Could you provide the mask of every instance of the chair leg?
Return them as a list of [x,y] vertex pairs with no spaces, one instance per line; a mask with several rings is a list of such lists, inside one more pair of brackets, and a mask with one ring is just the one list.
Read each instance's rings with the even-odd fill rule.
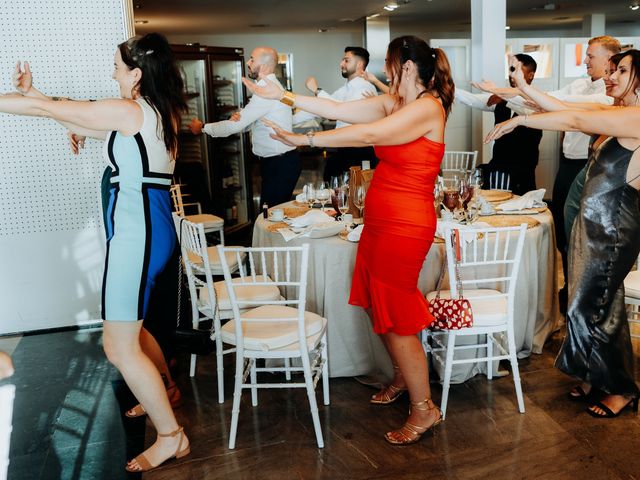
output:
[[490,381],[493,377],[493,362],[490,357],[493,357],[493,333],[487,333],[487,357],[489,358],[487,361],[487,377]]
[[309,402],[318,448],[324,448],[324,443],[320,422],[318,409],[313,382],[313,377],[310,366],[308,354],[305,354],[302,359],[303,369],[305,381],[305,385]]
[[324,405],[330,405],[329,376],[329,365],[328,358],[327,337],[325,332],[323,339],[323,346],[321,355],[323,363],[322,377],[323,391],[323,400]]
[[[257,383],[256,360],[252,358],[251,365],[250,376],[251,384],[256,385]],[[258,406],[258,392],[256,387],[252,387],[251,392],[252,406],[254,407]]]
[[286,380],[290,381],[291,379],[291,371],[289,370],[290,368],[290,360],[289,358],[285,358],[284,361],[284,367],[286,368],[285,372],[285,376]]
[[515,339],[512,330],[507,333],[508,338],[509,352],[510,361],[517,399],[519,412],[524,414],[525,410],[521,382],[519,371],[517,355],[517,351],[515,343]]
[[454,349],[456,338],[455,332],[449,330],[448,334],[445,364],[445,371],[443,383],[443,388],[440,408],[441,408],[443,421],[445,419],[451,379],[454,355]]
[[221,327],[219,319],[214,319],[214,326],[215,330],[214,334],[215,336],[216,352],[217,374],[218,400],[220,404],[224,402],[224,376],[223,353],[223,345],[221,337]]
[[194,377],[195,375],[196,363],[197,355],[195,354],[191,354],[190,364],[189,375],[190,377]]
[[230,433],[229,440],[229,449],[234,449],[235,447],[240,407],[242,392],[242,385],[244,362],[244,358],[240,355],[236,355],[236,366],[234,386],[234,390]]

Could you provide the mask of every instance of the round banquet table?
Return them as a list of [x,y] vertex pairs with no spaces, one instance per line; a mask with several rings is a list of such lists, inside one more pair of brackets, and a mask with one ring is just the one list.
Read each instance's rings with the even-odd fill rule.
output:
[[[261,216],[255,221],[253,233],[253,247],[265,247],[294,246],[309,242],[310,246],[306,309],[328,319],[328,337],[329,371],[331,377],[358,376],[367,376],[383,382],[389,380],[392,375],[391,362],[378,336],[374,334],[368,317],[363,309],[349,305],[348,300],[358,244],[343,240],[338,235],[322,238],[297,237],[285,242],[284,237],[276,230],[278,226]],[[527,230],[515,297],[515,337],[519,358],[527,357],[532,353],[540,353],[548,336],[558,328],[560,318],[557,297],[557,280],[556,247],[552,216],[548,210],[532,216],[540,223]],[[434,243],[429,251],[420,274],[418,288],[424,294],[435,290],[444,257],[444,243]],[[454,365],[452,383],[460,383],[479,373],[486,373],[486,361],[472,364]],[[291,212],[301,207],[292,202],[277,206]],[[464,351],[465,355],[483,356],[481,349],[478,353]],[[433,365],[442,376],[441,365]]]

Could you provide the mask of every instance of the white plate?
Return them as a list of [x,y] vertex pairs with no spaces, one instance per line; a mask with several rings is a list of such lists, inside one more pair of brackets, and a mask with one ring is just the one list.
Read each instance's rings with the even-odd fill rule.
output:
[[285,217],[281,219],[277,219],[279,220],[273,219],[270,215],[267,219],[267,220],[275,223],[280,222],[284,222],[287,218]]
[[340,222],[333,221],[329,222],[325,222],[319,223],[314,225],[312,229],[309,233],[309,238],[323,238],[332,236],[337,235],[340,231],[344,230],[344,223]]

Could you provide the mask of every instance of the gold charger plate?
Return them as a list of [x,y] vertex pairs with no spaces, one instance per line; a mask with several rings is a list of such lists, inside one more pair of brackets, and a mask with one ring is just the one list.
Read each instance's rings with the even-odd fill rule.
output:
[[491,202],[503,202],[508,200],[513,197],[513,193],[508,191],[502,190],[481,190],[480,193],[485,199]]
[[347,238],[349,233],[349,232],[348,232],[344,230],[338,233],[338,237],[343,240],[347,241],[351,243],[359,243],[356,241],[357,242],[352,241]]
[[270,232],[277,232],[279,229],[284,228],[288,228],[289,226],[287,223],[283,222],[279,222],[277,223],[273,223],[267,226],[266,230]]
[[501,227],[518,226],[522,223],[526,223],[528,228],[534,228],[541,224],[538,220],[532,217],[524,215],[504,215],[496,214],[498,215],[484,216],[478,221],[486,223],[494,227]]

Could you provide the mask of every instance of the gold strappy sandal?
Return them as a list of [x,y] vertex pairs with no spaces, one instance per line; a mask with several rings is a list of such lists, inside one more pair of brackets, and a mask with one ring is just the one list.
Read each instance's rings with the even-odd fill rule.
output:
[[[142,472],[146,472],[155,469],[167,461],[174,458],[178,459],[190,454],[190,445],[187,438],[184,433],[183,427],[180,427],[176,430],[167,434],[162,434],[158,433],[158,437],[174,437],[180,434],[180,440],[177,448],[175,454],[156,465],[151,465],[144,453],[139,455],[129,462],[129,464],[125,467],[126,471],[135,473]],[[130,464],[134,461],[138,464],[133,467]],[[186,439],[186,446],[183,447],[183,443]]]
[[430,397],[420,402],[411,402],[411,408],[415,408],[417,410],[425,411],[436,410],[438,415],[436,419],[431,425],[423,427],[406,422],[400,429],[385,433],[385,440],[394,445],[399,445],[401,446],[413,444],[420,440],[425,433],[433,429],[442,422],[442,412],[433,402]]
[[[388,405],[395,402],[397,400],[407,391],[407,387],[401,388],[396,386],[392,384],[384,387],[378,392],[371,397],[370,402],[371,404],[382,405]],[[402,375],[399,368],[397,365],[393,365],[394,370],[397,377],[398,373],[401,377]]]

